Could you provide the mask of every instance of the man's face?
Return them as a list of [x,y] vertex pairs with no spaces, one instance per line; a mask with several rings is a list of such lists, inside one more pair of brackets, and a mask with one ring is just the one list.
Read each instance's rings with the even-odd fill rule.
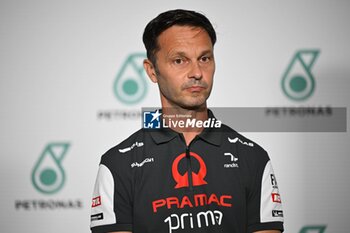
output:
[[161,95],[162,107],[180,107],[186,109],[194,109],[206,106],[206,101],[210,94],[212,88],[215,65],[212,42],[207,32],[203,29],[198,27],[182,26],[172,26],[160,34],[158,38],[158,44],[160,48],[156,55],[156,68],[145,61],[145,68],[152,81],[158,83]]

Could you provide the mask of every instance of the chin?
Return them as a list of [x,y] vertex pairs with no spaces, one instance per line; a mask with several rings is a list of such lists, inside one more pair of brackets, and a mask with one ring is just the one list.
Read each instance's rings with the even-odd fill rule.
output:
[[184,103],[182,107],[186,109],[193,110],[195,110],[206,107],[206,102],[204,101],[200,101],[192,102],[192,104],[189,100],[188,102]]

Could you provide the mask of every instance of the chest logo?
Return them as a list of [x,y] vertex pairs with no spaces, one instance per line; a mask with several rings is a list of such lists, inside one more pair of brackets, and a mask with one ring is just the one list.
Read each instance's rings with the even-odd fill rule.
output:
[[240,166],[236,163],[238,160],[239,159],[232,154],[233,153],[228,152],[223,154],[225,155],[223,156],[228,156],[230,157],[230,161],[233,163],[228,163],[224,164],[224,167],[227,168],[237,168]]
[[[172,174],[174,179],[177,184],[175,187],[176,189],[185,187],[189,187],[189,174],[187,170],[182,176],[180,173],[178,169],[178,168],[180,161],[186,157],[186,153],[182,153],[175,159],[172,165]],[[207,173],[207,170],[206,165],[203,159],[197,154],[193,152],[190,152],[190,156],[196,159],[199,163],[200,168],[199,169],[198,173],[191,171],[191,175],[192,181],[193,186],[199,186],[207,184],[207,183],[204,179]]]
[[251,146],[249,147],[254,147],[254,144],[251,142],[242,141],[242,140],[237,137],[233,139],[232,140],[229,136],[228,139],[228,140],[230,143],[234,143],[239,142],[244,145]]

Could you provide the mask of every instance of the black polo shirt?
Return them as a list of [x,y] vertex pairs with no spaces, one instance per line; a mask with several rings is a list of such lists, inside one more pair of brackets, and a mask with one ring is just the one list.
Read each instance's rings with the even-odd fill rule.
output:
[[[187,147],[182,135],[170,129],[163,129],[155,130],[141,129],[103,155],[101,161],[94,190],[91,219],[91,228],[93,233],[120,231],[131,231],[135,233],[185,233],[208,232],[241,233],[275,229],[283,231],[283,213],[277,183],[267,152],[256,144],[225,125],[218,129],[212,128],[204,129]],[[208,117],[213,117],[211,111]]]

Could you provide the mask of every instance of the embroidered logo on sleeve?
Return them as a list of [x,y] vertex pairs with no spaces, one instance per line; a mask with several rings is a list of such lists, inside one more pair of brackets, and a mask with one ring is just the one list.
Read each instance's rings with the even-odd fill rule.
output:
[[283,211],[281,210],[272,210],[272,217],[274,217],[277,218],[275,217],[283,218]]
[[276,203],[281,203],[281,198],[279,193],[273,193],[271,194],[272,198],[272,201]]
[[91,215],[91,221],[93,221],[102,220],[103,218],[103,213],[99,213],[97,214]]
[[96,207],[101,205],[101,196],[99,196],[92,199],[92,208]]

